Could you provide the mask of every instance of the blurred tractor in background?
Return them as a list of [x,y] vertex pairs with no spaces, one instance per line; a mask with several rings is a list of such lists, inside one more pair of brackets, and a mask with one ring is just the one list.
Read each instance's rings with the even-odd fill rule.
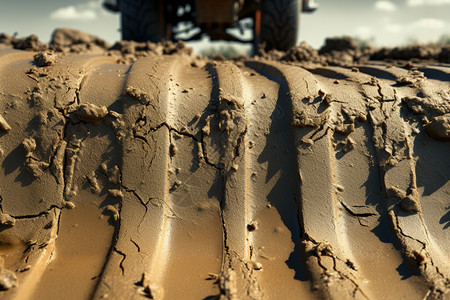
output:
[[[276,49],[281,50],[287,50],[296,44],[299,27],[299,16],[301,12],[312,12],[318,7],[314,0],[187,0],[105,0],[104,5],[108,10],[121,13],[121,24],[122,40],[146,41],[157,42],[164,40],[180,40],[189,41],[201,39],[204,35],[208,35],[211,40],[223,40],[250,43],[257,49],[262,46],[266,50]],[[238,29],[237,34],[231,32],[233,28]],[[244,36],[251,36],[247,40]]]

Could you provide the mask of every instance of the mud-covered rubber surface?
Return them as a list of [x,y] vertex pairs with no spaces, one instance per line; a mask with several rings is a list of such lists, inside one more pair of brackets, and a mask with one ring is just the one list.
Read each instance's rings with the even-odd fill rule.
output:
[[206,61],[190,55],[150,55],[129,63],[113,54],[40,53],[8,49],[0,50],[0,111],[1,185],[0,279],[1,299],[146,299],[323,299],[448,299],[450,272],[449,260],[450,194],[450,65],[433,61],[400,67],[388,63],[370,61],[357,67],[321,66],[253,59],[231,62]]

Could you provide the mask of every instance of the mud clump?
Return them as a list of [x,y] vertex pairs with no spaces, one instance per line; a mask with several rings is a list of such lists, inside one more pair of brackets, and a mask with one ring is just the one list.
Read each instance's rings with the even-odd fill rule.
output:
[[419,72],[421,71],[414,69],[416,70],[409,70],[407,74],[402,76],[397,77],[396,83],[399,85],[408,85],[414,87],[418,87],[422,81],[423,82],[426,78],[423,72]]
[[94,123],[104,118],[108,115],[108,109],[104,106],[98,106],[94,104],[88,103],[87,104],[83,104],[78,108],[77,112],[77,116],[80,120],[91,123]]
[[112,47],[108,49],[110,55],[121,55],[123,58],[117,62],[122,63],[131,63],[140,58],[151,56],[172,55],[177,55],[192,56],[193,52],[191,47],[187,47],[185,43],[181,41],[175,42],[170,41],[166,41],[158,43],[146,42],[124,41],[117,41]]
[[450,63],[450,45],[449,45],[442,47],[442,48],[439,54],[438,55],[438,60],[443,62]]
[[20,50],[37,51],[43,51],[48,50],[49,46],[39,41],[38,37],[35,35],[31,35],[27,37],[22,38],[18,38],[2,33],[0,35],[0,48],[12,48]]
[[7,121],[4,118],[0,113],[0,131],[5,132],[7,132],[11,130],[11,128]]
[[344,37],[340,38],[327,38],[323,47],[318,51],[325,59],[329,65],[351,65],[357,63],[362,63],[368,60],[370,48],[368,48],[361,50],[356,40],[350,37]]
[[303,42],[297,47],[295,47],[290,50],[284,54],[281,58],[281,60],[290,62],[295,61],[305,61],[315,63],[324,64],[326,63],[326,59],[324,57],[320,56],[319,52],[311,47],[311,46],[304,42]]
[[68,50],[71,52],[75,52],[77,53],[89,51],[89,50],[102,49],[104,50],[110,48],[109,44],[103,40],[95,36],[78,30],[66,28],[57,29],[53,32],[50,44],[50,47],[55,50],[64,52]]
[[356,40],[350,37],[326,38],[325,44],[319,51],[313,48],[305,42],[301,42],[298,46],[292,48],[286,52],[273,50],[266,53],[261,50],[259,54],[260,57],[271,60],[279,60],[294,63],[305,63],[320,64],[325,66],[329,65],[344,66],[349,66],[367,61],[370,57],[371,49],[367,47],[361,50]]
[[418,62],[424,60],[434,60],[442,62],[450,62],[450,45],[437,45],[433,44],[427,45],[416,45],[401,47],[376,49],[369,46],[361,47],[354,38],[346,36],[340,37],[327,38],[323,47],[317,50],[306,43],[302,42],[298,45],[285,52],[276,50],[266,52],[261,48],[258,53],[259,58],[277,61],[283,61],[293,63],[321,64],[325,66],[329,65],[334,66],[350,66],[358,64],[363,64],[371,60],[389,60],[387,61],[397,60]]
[[438,116],[434,117],[429,124],[426,125],[425,128],[428,134],[434,138],[438,140],[445,141],[450,141],[450,114],[444,114],[446,115]]
[[40,67],[53,65],[52,64],[59,53],[96,54],[101,54],[118,57],[117,62],[123,64],[130,64],[142,57],[166,55],[174,55],[193,56],[193,50],[181,41],[176,42],[168,41],[157,43],[148,42],[120,41],[111,46],[109,43],[98,37],[79,30],[67,28],[61,28],[54,31],[49,44],[45,44],[39,41],[38,37],[34,35],[22,38],[18,38],[2,33],[0,36],[0,49],[7,48],[22,50],[41,52],[35,56],[35,64]]
[[47,51],[45,52],[41,52],[35,55],[34,57],[34,61],[38,67],[43,67],[52,65],[55,62],[56,56],[53,51]]
[[[110,56],[119,56],[118,63],[129,64],[140,58],[151,56],[170,55],[177,55],[188,56],[194,59],[193,62],[202,66],[207,59],[199,55],[194,56],[192,48],[188,47],[183,41],[166,41],[158,43],[127,41],[118,41],[112,46],[101,38],[75,29],[65,28],[55,29],[48,45],[39,41],[38,37],[34,35],[22,38],[18,38],[4,34],[0,34],[0,49],[5,48],[43,52],[36,60],[37,66],[47,66],[51,64],[48,51],[67,53],[89,53],[106,54]],[[433,44],[425,45],[414,45],[402,47],[376,49],[369,46],[361,47],[353,37],[339,37],[327,38],[323,47],[318,50],[303,42],[287,51],[272,50],[267,52],[261,47],[256,54],[261,59],[294,63],[301,63],[337,66],[351,66],[364,63],[370,60],[401,60],[417,62],[423,60],[433,60],[450,63],[450,46]],[[242,56],[234,60],[241,61],[248,59]],[[225,58],[217,56],[214,60],[225,60]]]
[[450,46],[426,45],[411,45],[413,46],[400,47],[396,47],[392,49],[387,48],[383,48],[375,51],[370,55],[370,59],[375,60],[383,60],[387,59],[402,60],[437,60],[445,62],[450,62]]
[[357,44],[356,40],[350,37],[344,37],[340,38],[334,37],[336,38],[327,38],[325,42],[325,44],[320,50],[320,54],[329,53],[336,51],[338,52],[351,51],[355,52],[359,50],[358,44]]

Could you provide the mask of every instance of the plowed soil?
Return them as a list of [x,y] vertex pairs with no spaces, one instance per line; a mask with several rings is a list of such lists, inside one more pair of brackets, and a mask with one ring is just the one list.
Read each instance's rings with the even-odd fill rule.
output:
[[274,52],[231,60],[211,60],[195,55],[182,43],[160,44],[121,42],[111,46],[98,38],[72,30],[58,30],[48,46],[31,37],[23,39],[0,35],[0,290],[0,299],[437,299],[448,299],[450,286],[450,67],[446,47],[413,47],[401,49],[359,50],[350,39],[330,39],[319,52],[304,44],[285,53]]

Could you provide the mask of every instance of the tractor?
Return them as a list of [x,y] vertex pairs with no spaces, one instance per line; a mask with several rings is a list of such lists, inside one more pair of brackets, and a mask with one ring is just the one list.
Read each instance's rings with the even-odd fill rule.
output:
[[299,26],[299,16],[301,12],[313,12],[318,6],[313,0],[181,0],[104,0],[104,7],[113,12],[121,12],[121,31],[123,40],[131,40],[139,42],[151,41],[156,43],[165,40],[180,40],[189,41],[202,39],[205,34],[212,40],[220,40],[235,41],[252,44],[254,49],[262,47],[266,50],[276,49],[285,51],[294,46],[297,41]]

